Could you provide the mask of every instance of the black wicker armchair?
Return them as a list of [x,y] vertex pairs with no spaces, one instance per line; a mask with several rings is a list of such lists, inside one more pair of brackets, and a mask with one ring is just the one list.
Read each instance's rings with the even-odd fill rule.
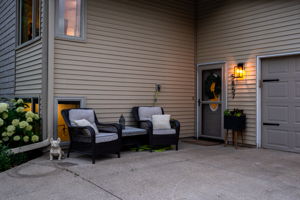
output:
[[133,107],[132,112],[134,118],[137,122],[139,127],[147,130],[149,137],[149,145],[152,147],[158,145],[176,145],[176,150],[178,150],[178,143],[180,131],[180,125],[179,121],[175,120],[170,120],[171,128],[171,129],[164,130],[166,129],[159,129],[153,130],[153,125],[151,120],[151,116],[154,115],[160,114],[164,114],[164,112],[163,108],[159,107]]
[[[70,140],[70,144],[68,152],[67,157],[69,157],[71,151],[75,151],[81,153],[88,154],[92,156],[92,162],[94,165],[96,155],[101,154],[107,153],[117,154],[118,157],[120,157],[121,144],[121,140],[122,130],[120,125],[115,123],[111,124],[104,124],[99,122],[94,111],[90,109],[82,108],[78,109],[72,109],[62,110],[62,115],[66,124],[68,128]],[[76,126],[73,120],[80,120],[85,119],[95,126],[98,130],[97,134],[92,126]],[[106,130],[104,131],[101,129],[106,127],[109,127],[110,131]]]

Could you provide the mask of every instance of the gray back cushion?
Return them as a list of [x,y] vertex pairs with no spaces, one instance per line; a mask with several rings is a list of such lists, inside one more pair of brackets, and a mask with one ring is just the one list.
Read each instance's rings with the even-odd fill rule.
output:
[[139,107],[138,113],[139,115],[140,120],[150,120],[151,122],[152,118],[152,115],[160,115],[162,114],[162,110],[161,107]]
[[75,125],[74,120],[79,120],[84,119],[88,120],[91,124],[95,124],[95,122],[94,111],[92,110],[73,109],[72,108],[69,112],[69,118],[72,126],[76,126],[76,123]]

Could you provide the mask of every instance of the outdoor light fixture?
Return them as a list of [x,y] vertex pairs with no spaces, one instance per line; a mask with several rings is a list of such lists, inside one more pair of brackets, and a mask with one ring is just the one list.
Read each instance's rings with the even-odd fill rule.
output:
[[232,97],[234,100],[235,96],[235,90],[236,92],[235,85],[235,79],[238,78],[244,78],[245,72],[244,67],[244,63],[238,63],[234,68],[234,74],[231,75],[232,79]]
[[245,73],[244,67],[244,63],[238,63],[238,65],[234,67],[234,76],[233,74],[234,78],[243,78]]

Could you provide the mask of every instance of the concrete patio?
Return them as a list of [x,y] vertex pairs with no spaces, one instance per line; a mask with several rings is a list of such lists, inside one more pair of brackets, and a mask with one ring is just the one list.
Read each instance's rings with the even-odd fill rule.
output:
[[121,158],[98,158],[94,166],[89,157],[72,155],[71,158],[52,162],[48,161],[47,155],[0,174],[0,199],[10,200],[15,199],[25,200],[56,199],[82,199],[113,200],[117,199],[132,200],[146,200],[150,199],[161,200],[181,200],[185,199],[198,200],[211,200],[220,199],[229,200],[278,199],[293,200],[300,199],[300,155],[298,154],[270,150],[250,148],[240,148],[236,151],[232,146],[224,147],[220,145],[207,147],[182,143],[179,151],[155,152],[124,152]]

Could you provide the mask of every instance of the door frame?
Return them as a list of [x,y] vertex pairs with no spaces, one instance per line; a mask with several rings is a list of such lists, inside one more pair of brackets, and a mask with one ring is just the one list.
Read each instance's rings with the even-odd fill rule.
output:
[[[53,128],[53,136],[51,137],[57,138],[58,136],[58,117],[57,113],[58,111],[58,107],[59,101],[70,101],[68,102],[76,101],[80,102],[80,108],[85,108],[86,106],[86,97],[70,97],[60,96],[56,96],[54,99],[54,106],[53,121],[54,119]],[[68,142],[61,142],[61,145],[67,145],[70,143]]]
[[277,57],[292,56],[300,55],[300,54],[299,50],[298,52],[293,52],[277,54],[265,55],[257,56],[256,61],[256,144],[257,148],[261,148],[262,146],[262,102],[262,90],[260,86],[262,71],[262,67],[261,63],[262,59]]
[[[225,112],[224,111],[227,107],[227,75],[226,77],[227,71],[227,65],[225,61],[219,61],[215,62],[201,63],[197,64],[197,71],[196,69],[197,76],[196,74],[197,78],[196,85],[197,83],[196,90],[196,96],[197,96],[195,105],[196,107],[196,132],[195,136],[198,140],[200,138],[198,137],[217,139],[223,139],[223,138],[209,136],[204,136],[200,134],[199,133],[201,125],[200,124],[200,120],[201,116],[199,116],[199,113],[200,109],[198,105],[198,99],[199,99],[201,94],[200,94],[199,90],[200,90],[199,86],[200,80],[199,74],[200,70],[200,68],[206,66],[219,64],[224,65],[221,67],[222,79],[222,97],[223,104],[221,113]],[[221,129],[222,131],[221,133],[222,137],[224,136],[224,131],[225,130]],[[221,125],[223,128],[223,119],[221,116]],[[213,69],[215,68],[210,68]]]

